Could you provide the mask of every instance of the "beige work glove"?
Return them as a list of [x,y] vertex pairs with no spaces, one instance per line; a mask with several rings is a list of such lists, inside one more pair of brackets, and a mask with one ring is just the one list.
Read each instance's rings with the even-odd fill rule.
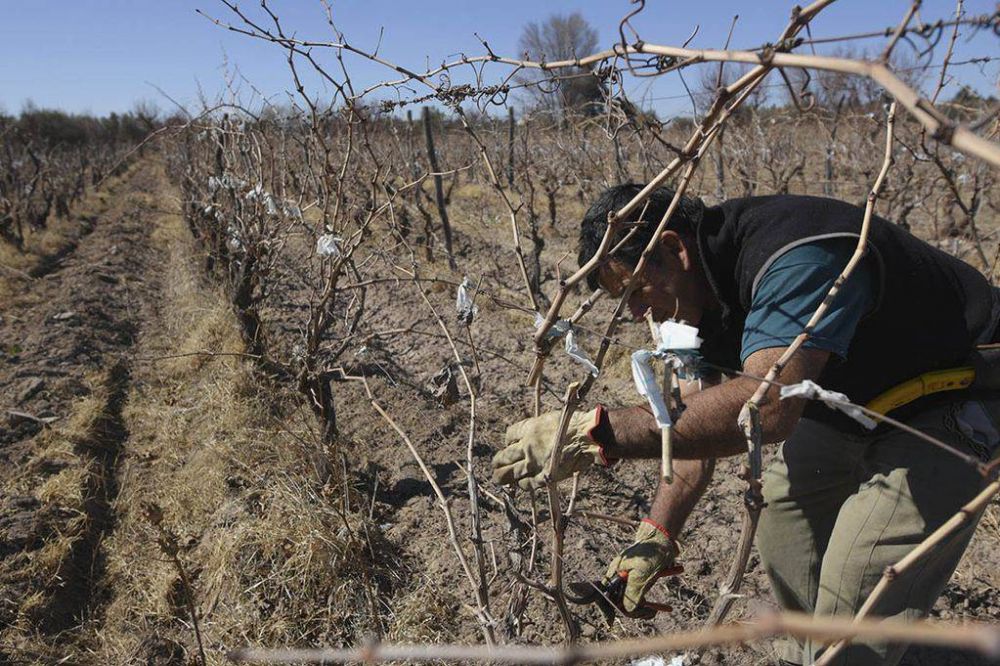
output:
[[[663,528],[648,518],[642,521],[636,531],[634,543],[625,549],[610,563],[602,583],[606,588],[618,579],[625,579],[624,593],[620,603],[626,614],[635,617],[652,617],[656,611],[668,609],[667,607],[645,602],[644,598],[651,587],[659,578],[683,572],[683,567],[675,563],[679,550],[674,538]],[[613,602],[618,603],[617,598]]]
[[[560,412],[550,412],[540,416],[519,421],[508,428],[505,435],[505,447],[493,457],[493,481],[499,484],[512,485],[528,490],[544,487],[544,470],[551,453],[560,418]],[[573,413],[563,438],[561,455],[552,470],[553,481],[558,481],[571,477],[574,473],[584,471],[594,464],[608,466],[602,447],[593,437],[592,433],[599,424],[604,407],[600,405],[591,411]]]

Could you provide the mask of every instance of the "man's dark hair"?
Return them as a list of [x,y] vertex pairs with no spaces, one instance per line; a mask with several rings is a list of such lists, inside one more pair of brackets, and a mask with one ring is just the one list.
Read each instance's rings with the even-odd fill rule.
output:
[[[635,232],[613,257],[635,267],[675,194],[674,190],[661,186],[629,216],[629,222],[638,224],[627,224],[612,240],[612,248],[634,228]],[[611,187],[602,192],[587,211],[582,221],[580,233],[579,265],[582,266],[596,254],[606,231],[609,213],[620,210],[642,189],[641,185],[630,183]],[[667,227],[687,237],[692,236],[703,215],[705,207],[700,199],[682,196],[676,209]],[[587,276],[588,286],[592,289],[599,287],[596,269]]]

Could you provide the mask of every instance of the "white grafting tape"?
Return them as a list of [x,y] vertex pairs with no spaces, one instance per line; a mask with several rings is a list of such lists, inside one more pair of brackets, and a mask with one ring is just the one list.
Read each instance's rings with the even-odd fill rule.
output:
[[822,402],[827,406],[842,412],[869,430],[874,429],[879,423],[865,414],[858,406],[851,404],[848,398],[845,394],[824,389],[810,379],[798,383],[781,387],[780,392],[780,398],[799,397],[818,400]]

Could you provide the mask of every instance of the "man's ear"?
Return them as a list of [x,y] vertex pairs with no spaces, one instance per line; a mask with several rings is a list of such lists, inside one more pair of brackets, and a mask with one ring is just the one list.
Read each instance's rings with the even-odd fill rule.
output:
[[693,257],[683,237],[675,231],[671,230],[664,230],[660,237],[659,247],[662,251],[671,256],[680,263],[683,270],[687,271],[691,270],[693,263]]

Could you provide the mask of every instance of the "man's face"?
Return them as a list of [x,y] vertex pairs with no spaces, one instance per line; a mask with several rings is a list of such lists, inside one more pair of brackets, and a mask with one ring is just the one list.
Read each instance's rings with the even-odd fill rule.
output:
[[[627,305],[633,317],[640,320],[647,310],[651,310],[654,321],[661,322],[673,319],[682,320],[698,326],[708,302],[706,298],[708,291],[698,267],[696,256],[692,254],[686,241],[675,232],[669,230],[664,232],[642,276],[629,297]],[[597,280],[605,290],[614,297],[620,297],[632,279],[634,267],[618,259],[613,258],[600,267]]]
[[[684,318],[675,293],[672,277],[660,262],[652,261],[646,268],[636,287],[629,297],[627,304],[629,311],[636,320],[641,320],[648,308],[652,310],[653,319],[659,323],[675,317]],[[631,280],[634,268],[619,260],[612,259],[599,269],[598,279],[603,289],[613,297],[618,298],[622,295]]]

